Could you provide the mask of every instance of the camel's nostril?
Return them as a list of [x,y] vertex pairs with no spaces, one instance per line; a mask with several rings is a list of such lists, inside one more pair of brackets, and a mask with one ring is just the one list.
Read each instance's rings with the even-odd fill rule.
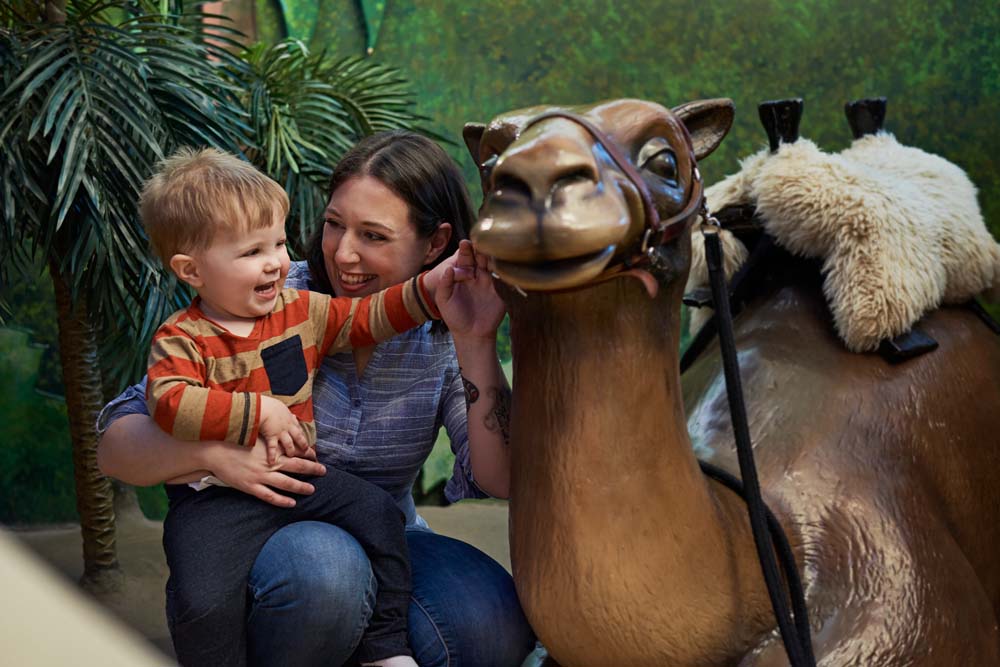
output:
[[500,197],[521,196],[530,200],[532,197],[532,191],[529,185],[525,181],[518,177],[510,174],[498,174],[496,178],[493,190],[495,196]]
[[592,170],[585,167],[579,167],[559,177],[553,184],[552,191],[571,185],[583,182],[592,183],[597,183],[597,174]]

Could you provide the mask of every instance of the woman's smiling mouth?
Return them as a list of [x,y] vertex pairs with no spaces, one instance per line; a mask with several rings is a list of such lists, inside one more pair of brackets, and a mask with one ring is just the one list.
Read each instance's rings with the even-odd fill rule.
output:
[[340,282],[347,286],[355,286],[360,285],[376,278],[376,274],[349,274],[340,271],[338,277]]

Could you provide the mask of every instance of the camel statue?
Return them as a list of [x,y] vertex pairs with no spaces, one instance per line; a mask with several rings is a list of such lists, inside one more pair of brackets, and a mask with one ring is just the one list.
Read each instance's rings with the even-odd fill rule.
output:
[[[697,458],[738,473],[718,347],[711,344],[681,380],[678,356],[681,300],[691,256],[691,229],[702,193],[696,163],[717,148],[732,123],[730,100],[697,101],[671,109],[643,100],[618,100],[589,106],[529,108],[500,115],[486,125],[467,124],[464,137],[482,176],[485,200],[471,237],[479,251],[493,256],[498,288],[510,312],[514,375],[510,533],[512,570],[523,608],[553,662],[568,667],[639,665],[680,667],[787,665],[753,545],[745,505],[737,495],[701,474]],[[790,539],[805,590],[819,665],[1000,665],[1000,564],[996,545],[1000,543],[1000,340],[964,308],[944,307],[924,317],[919,326],[939,343],[939,350],[893,366],[877,355],[852,353],[837,338],[815,266],[804,261],[793,280],[772,282],[741,311],[734,328],[763,496]]]

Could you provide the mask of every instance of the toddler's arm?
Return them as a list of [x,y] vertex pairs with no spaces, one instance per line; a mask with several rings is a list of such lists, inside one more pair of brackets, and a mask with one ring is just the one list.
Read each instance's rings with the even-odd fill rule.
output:
[[437,307],[435,294],[446,279],[445,275],[454,275],[454,280],[462,280],[474,270],[475,262],[471,244],[464,240],[454,254],[433,268],[407,281],[366,297],[354,299],[331,297],[322,324],[325,330],[317,336],[321,354],[329,354],[361,347],[368,347],[416,327],[430,319],[440,319],[441,315]]
[[424,272],[403,283],[398,284],[374,294],[359,298],[335,297],[313,294],[312,298],[325,298],[326,309],[313,314],[320,354],[331,354],[356,348],[369,347],[416,327],[431,319],[439,319],[440,315],[435,304],[432,287],[434,280],[429,278],[431,272]]
[[150,415],[165,432],[180,440],[219,440],[250,447],[257,441],[263,417],[262,410],[268,413],[268,426],[275,443],[285,444],[280,435],[283,430],[294,445],[288,452],[308,450],[308,443],[297,421],[289,427],[285,412],[294,421],[287,409],[279,400],[253,392],[232,392],[206,387],[206,362],[194,340],[183,330],[172,324],[165,324],[154,334],[149,361],[146,397]]

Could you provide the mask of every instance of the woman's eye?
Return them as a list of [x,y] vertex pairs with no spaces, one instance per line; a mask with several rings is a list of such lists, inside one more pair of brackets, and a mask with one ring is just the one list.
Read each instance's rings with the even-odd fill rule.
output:
[[386,237],[376,233],[372,232],[366,232],[365,235],[366,238],[373,241],[381,241],[386,240]]
[[335,220],[331,219],[324,220],[326,221],[324,222],[328,225],[336,229],[341,229],[342,227],[341,223]]
[[676,158],[671,150],[663,150],[650,157],[643,165],[643,169],[652,173],[666,180],[676,183],[677,179],[677,169]]

